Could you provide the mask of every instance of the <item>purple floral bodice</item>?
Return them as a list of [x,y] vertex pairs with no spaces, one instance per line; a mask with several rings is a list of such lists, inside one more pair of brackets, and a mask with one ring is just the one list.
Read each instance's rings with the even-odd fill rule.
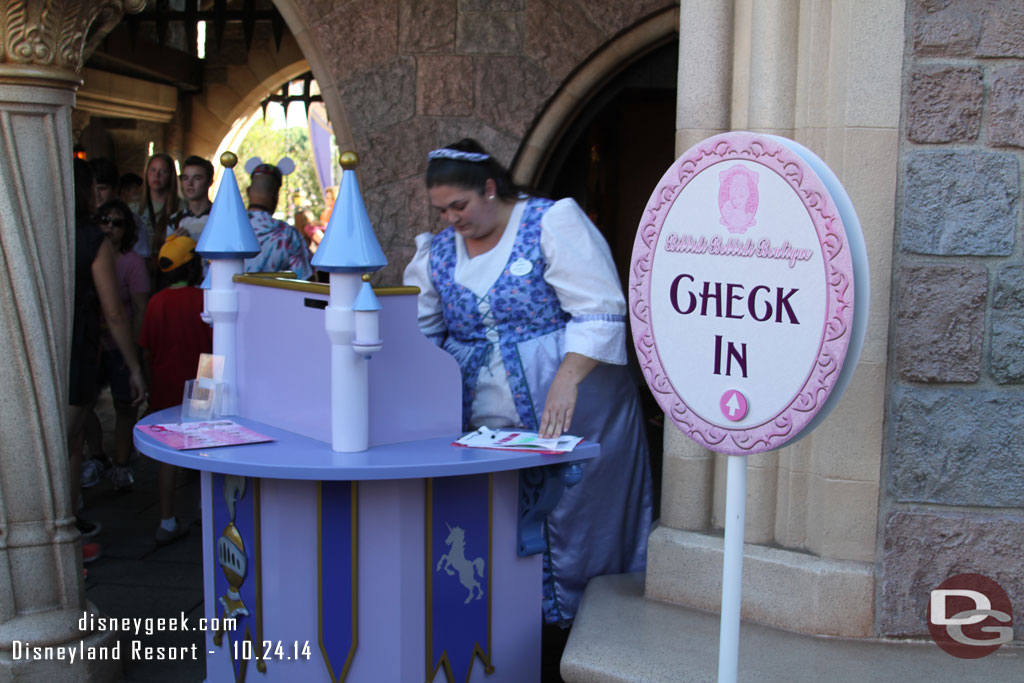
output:
[[[454,228],[448,227],[432,240],[430,255],[430,277],[442,301],[442,311],[448,334],[442,346],[457,359],[461,369],[463,384],[463,427],[469,430],[471,413],[477,379],[481,368],[487,361],[494,343],[499,346],[518,415],[523,427],[536,430],[539,424],[517,344],[565,328],[570,315],[562,309],[556,293],[543,277],[547,265],[540,246],[541,219],[553,201],[531,197],[527,202],[511,253],[500,275],[482,298],[454,280],[454,274],[457,257]],[[527,263],[531,266],[526,274],[522,272]]]

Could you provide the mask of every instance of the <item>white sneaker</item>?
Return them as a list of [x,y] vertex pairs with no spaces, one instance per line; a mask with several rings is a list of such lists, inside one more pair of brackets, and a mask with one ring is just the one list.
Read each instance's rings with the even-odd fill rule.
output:
[[183,537],[188,534],[188,529],[180,520],[176,520],[174,529],[169,531],[159,525],[155,535],[155,539],[158,546],[166,545]]

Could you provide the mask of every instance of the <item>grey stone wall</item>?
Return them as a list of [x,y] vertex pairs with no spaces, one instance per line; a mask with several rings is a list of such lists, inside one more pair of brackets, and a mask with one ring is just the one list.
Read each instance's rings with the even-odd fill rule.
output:
[[297,5],[321,45],[344,102],[360,161],[359,178],[370,217],[390,264],[374,277],[374,284],[399,284],[403,268],[414,253],[414,235],[439,227],[435,213],[430,212],[423,179],[427,151],[464,137],[475,137],[507,166],[512,162],[526,133],[568,75],[610,39],[652,14],[677,6],[676,0],[380,0],[298,0]]
[[[1017,611],[1024,611],[1024,530],[1024,250],[1021,185],[1024,166],[1024,5],[1018,0],[908,0],[899,222],[895,247],[886,451],[881,506],[877,627],[882,636],[927,636],[926,609],[929,591],[951,575],[968,572],[982,573],[1003,585]],[[1024,635],[1023,619],[1015,622],[1016,638]]]

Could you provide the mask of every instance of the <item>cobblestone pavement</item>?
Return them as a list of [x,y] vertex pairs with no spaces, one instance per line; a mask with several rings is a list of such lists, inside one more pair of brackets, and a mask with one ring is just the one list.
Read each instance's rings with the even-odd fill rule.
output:
[[[184,614],[189,628],[196,629],[203,612],[200,482],[198,472],[178,470],[176,496],[176,513],[180,521],[188,525],[188,535],[166,546],[158,547],[154,538],[159,519],[157,484],[158,464],[143,455],[133,463],[136,483],[133,491],[127,493],[113,492],[109,476],[84,492],[83,518],[102,523],[102,531],[93,539],[102,545],[102,557],[87,565],[86,597],[104,616],[117,617],[176,619],[179,624]],[[205,677],[204,635],[201,631],[164,629],[150,634],[126,632],[120,634],[124,683],[200,683]],[[104,427],[106,453],[113,453],[111,438],[113,411],[107,393],[96,410]],[[186,652],[183,659],[160,661],[154,657],[160,650],[150,651],[150,658],[142,648],[162,648],[166,654]],[[132,658],[133,640],[138,651]],[[190,651],[195,643],[195,655]]]

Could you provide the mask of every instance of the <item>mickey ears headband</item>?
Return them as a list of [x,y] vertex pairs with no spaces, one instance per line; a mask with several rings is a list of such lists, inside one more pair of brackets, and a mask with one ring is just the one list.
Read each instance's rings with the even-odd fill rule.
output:
[[253,157],[246,162],[244,167],[247,173],[254,177],[259,174],[266,174],[274,176],[280,184],[283,175],[291,174],[295,169],[295,162],[285,155],[276,165],[263,162],[259,157]]

